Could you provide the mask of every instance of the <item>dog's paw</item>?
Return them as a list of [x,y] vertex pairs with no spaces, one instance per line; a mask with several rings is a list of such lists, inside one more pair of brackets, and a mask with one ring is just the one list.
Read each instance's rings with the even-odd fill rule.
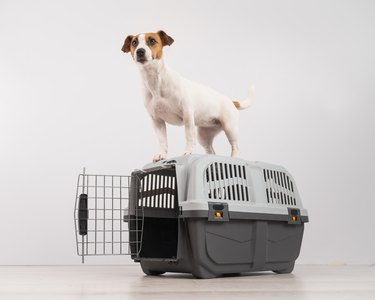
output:
[[161,160],[164,160],[166,157],[166,155],[161,153],[156,154],[153,158],[153,162],[157,162]]

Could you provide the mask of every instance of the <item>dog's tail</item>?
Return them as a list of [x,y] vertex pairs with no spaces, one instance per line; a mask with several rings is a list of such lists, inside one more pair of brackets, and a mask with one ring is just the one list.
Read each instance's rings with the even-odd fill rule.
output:
[[233,103],[238,110],[242,110],[248,108],[252,103],[255,97],[255,90],[253,85],[250,89],[248,95],[245,100],[239,101],[233,101]]

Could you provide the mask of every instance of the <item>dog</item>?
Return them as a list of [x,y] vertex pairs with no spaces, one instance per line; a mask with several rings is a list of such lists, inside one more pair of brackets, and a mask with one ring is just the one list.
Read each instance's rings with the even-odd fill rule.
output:
[[215,154],[212,144],[215,136],[223,130],[231,146],[231,156],[236,157],[239,151],[238,142],[238,127],[239,117],[238,111],[249,107],[255,94],[252,86],[247,98],[242,101],[234,101],[210,88],[186,79],[165,65],[163,58],[163,47],[173,45],[174,39],[161,30],[154,33],[146,33],[127,36],[121,50],[126,53],[131,53],[133,59],[139,67],[144,87],[144,104],[151,118],[160,146],[159,152],[153,158],[154,162],[166,159],[168,147],[166,127],[166,123],[174,125],[184,125],[185,131],[186,145],[184,155],[189,155],[193,152],[196,142],[196,130],[198,133],[198,140],[208,154]]

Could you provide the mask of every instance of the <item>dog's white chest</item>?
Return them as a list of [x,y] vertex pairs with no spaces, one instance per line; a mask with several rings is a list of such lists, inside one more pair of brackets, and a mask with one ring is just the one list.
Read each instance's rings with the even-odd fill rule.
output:
[[147,107],[149,112],[154,118],[161,119],[170,124],[175,125],[182,125],[183,121],[182,115],[182,111],[178,104],[173,101],[160,97],[153,97],[150,102],[149,102]]

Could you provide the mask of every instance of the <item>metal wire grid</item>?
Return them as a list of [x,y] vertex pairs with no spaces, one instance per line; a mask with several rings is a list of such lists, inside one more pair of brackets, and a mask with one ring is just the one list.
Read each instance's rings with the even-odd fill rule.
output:
[[[129,197],[132,187],[131,180],[138,180],[137,177],[114,175],[89,175],[84,173],[79,175],[77,185],[75,207],[74,215],[75,223],[77,254],[81,256],[112,255],[133,255],[137,256],[141,250],[141,245],[143,228],[143,207],[136,207],[130,208]],[[78,203],[80,194],[87,194],[88,213],[87,228],[87,235],[79,235],[78,222]],[[135,187],[140,185],[134,184]]]

